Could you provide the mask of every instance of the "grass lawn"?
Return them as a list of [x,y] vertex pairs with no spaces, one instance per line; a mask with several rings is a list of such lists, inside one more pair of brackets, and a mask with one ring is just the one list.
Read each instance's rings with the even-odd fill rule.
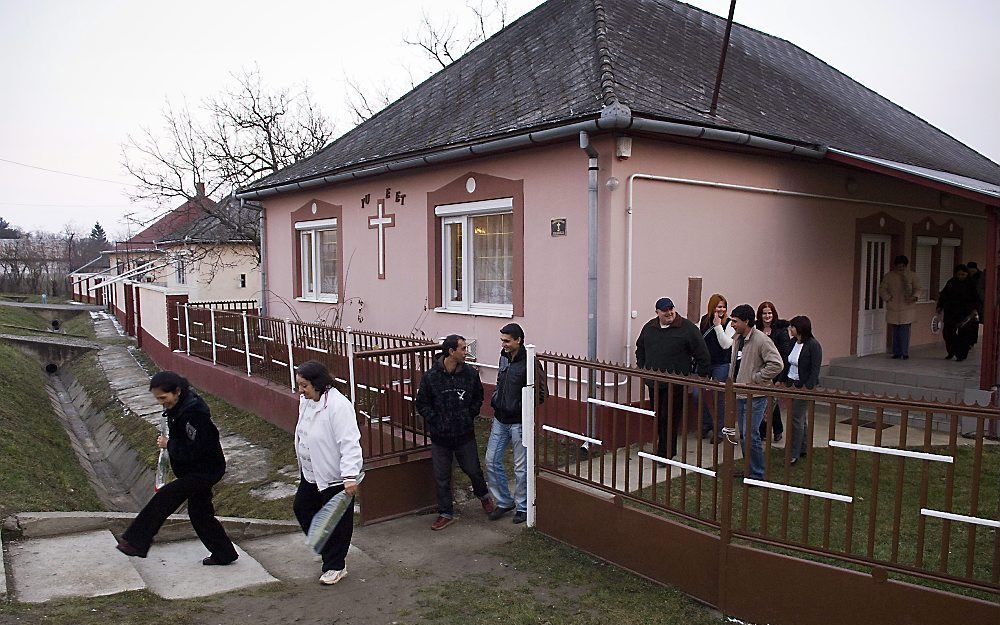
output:
[[[12,513],[24,511],[46,511],[99,510],[103,509],[74,453],[67,435],[51,404],[45,389],[46,376],[39,363],[0,340],[0,379],[3,389],[3,400],[0,404],[0,520]],[[20,310],[0,307],[0,314],[7,310]]]
[[[950,522],[950,538],[946,562],[941,559],[944,520],[921,516],[922,472],[926,465],[928,484],[923,507],[945,510],[947,475],[950,466],[954,471],[951,509],[962,514],[972,514],[971,480],[974,448],[957,447],[954,465],[857,453],[856,470],[850,471],[849,452],[835,451],[831,468],[828,450],[818,450],[813,460],[811,479],[807,479],[805,460],[784,475],[782,449],[773,449],[771,481],[854,496],[851,504],[756,488],[745,488],[739,480],[733,482],[732,527],[737,531],[884,562],[912,566],[931,572],[947,571],[952,575],[990,582],[998,530],[986,527],[976,527],[971,563],[968,557],[972,525]],[[978,516],[994,518],[1000,496],[1000,446],[983,447]],[[695,479],[689,475],[685,486],[682,476],[672,479],[670,506],[710,519],[712,479],[703,479],[700,511],[695,506]],[[661,485],[644,489],[633,494],[665,504],[665,487]],[[896,506],[899,510],[899,540],[892,540]],[[902,475],[902,496],[897,501],[895,488]],[[919,553],[916,546],[923,525],[923,549]],[[951,455],[948,449],[932,449],[933,453]],[[913,578],[918,583],[956,589]],[[684,507],[679,503],[682,490],[686,495]],[[876,463],[880,469],[877,482],[874,478]],[[787,520],[782,519],[782,510],[787,505]],[[829,522],[825,521],[826,509],[830,511]],[[998,597],[973,593],[994,600]],[[874,532],[869,543],[869,528]],[[718,502],[721,507],[721,487]]]
[[660,586],[529,530],[521,532],[514,540],[494,550],[491,554],[522,575],[506,577],[496,575],[452,581],[421,589],[415,614],[419,623],[459,623],[476,625],[501,622],[506,624],[593,625],[612,623],[621,625],[713,624],[727,622],[718,612],[699,604],[676,589]]
[[28,308],[21,308],[9,306],[0,306],[0,333],[18,335],[36,336],[40,333],[22,328],[31,328],[46,332],[49,328],[49,323],[41,317]]

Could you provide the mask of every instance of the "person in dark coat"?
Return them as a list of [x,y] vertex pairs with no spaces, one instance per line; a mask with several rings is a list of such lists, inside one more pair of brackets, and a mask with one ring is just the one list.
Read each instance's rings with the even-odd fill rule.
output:
[[[706,314],[701,319],[699,327],[710,354],[710,377],[714,380],[723,382],[727,379],[730,366],[731,350],[734,341],[735,331],[728,316],[728,302],[723,295],[716,293],[710,297]],[[704,439],[714,437],[716,441],[723,441],[722,428],[724,424],[725,405],[723,393],[717,392],[705,397],[703,401],[701,432]],[[713,406],[715,414],[713,418]]]
[[[488,441],[485,460],[487,481],[496,507],[490,515],[491,520],[498,520],[514,509],[513,524],[524,523],[527,517],[527,449],[522,443],[522,390],[527,384],[527,353],[524,347],[524,331],[518,323],[509,323],[500,330],[502,348],[499,359],[499,368],[496,387],[491,399],[494,416]],[[540,404],[548,394],[545,373],[536,360],[535,373],[536,399]],[[504,456],[509,445],[512,449],[515,489],[513,497],[510,492],[507,474],[504,465]]]
[[[707,346],[698,329],[693,323],[678,314],[671,299],[664,296],[655,303],[656,316],[643,326],[636,343],[636,363],[639,368],[679,375],[690,375],[693,371],[700,375],[708,374],[711,360]],[[684,385],[646,380],[657,418],[657,453],[662,457],[674,457],[677,453],[677,433],[681,431],[685,415],[683,411],[686,389]],[[669,430],[669,449],[667,444]]]
[[946,359],[965,360],[971,347],[976,341],[978,334],[978,297],[975,284],[969,279],[969,273],[965,264],[958,264],[952,277],[940,292],[937,304],[937,312],[943,315],[943,333],[947,351]]
[[167,449],[171,467],[176,479],[164,485],[145,506],[118,541],[117,549],[126,555],[145,558],[156,534],[168,517],[186,501],[191,524],[199,538],[211,554],[201,562],[205,565],[229,565],[238,559],[238,552],[214,513],[212,487],[221,480],[227,469],[218,430],[212,420],[209,407],[183,377],[172,371],[161,371],[151,378],[149,389],[163,408],[168,426],[168,437],[158,436],[157,443],[158,447]]
[[[796,316],[790,320],[788,330],[789,336],[794,342],[787,359],[787,365],[781,377],[789,384],[799,388],[815,388],[819,383],[819,375],[823,358],[821,345],[813,336],[811,322],[807,316]],[[790,441],[791,447],[791,465],[796,464],[800,456],[805,456],[810,444],[806,441],[808,400],[794,399],[792,403],[792,416]]]
[[[789,321],[779,318],[775,305],[769,301],[764,301],[757,307],[756,328],[771,339],[781,356],[785,370],[788,366],[788,355],[792,348],[792,343],[788,333]],[[772,412],[772,433],[774,442],[780,442],[783,436],[784,428],[779,404],[775,400]],[[765,419],[760,426],[761,440],[767,440],[767,423]]]
[[475,435],[475,420],[478,416],[484,399],[484,392],[478,371],[465,363],[467,348],[465,338],[454,334],[445,338],[442,344],[442,353],[435,360],[433,367],[422,377],[415,403],[417,411],[423,418],[430,437],[433,469],[437,488],[438,516],[430,529],[442,530],[455,521],[452,494],[452,463],[455,458],[461,469],[470,478],[475,496],[480,499],[484,512],[489,515],[495,510],[480,464]]

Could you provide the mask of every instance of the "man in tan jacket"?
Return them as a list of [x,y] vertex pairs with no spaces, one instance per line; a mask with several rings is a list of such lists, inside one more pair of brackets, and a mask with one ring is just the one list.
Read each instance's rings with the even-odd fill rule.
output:
[[[783,370],[783,360],[772,339],[754,327],[755,317],[754,309],[749,304],[741,304],[731,312],[732,325],[735,330],[734,342],[731,359],[730,375],[736,384],[765,384],[770,382]],[[762,439],[760,432],[767,404],[767,396],[754,393],[751,400],[751,423],[749,427],[750,443],[750,478],[760,479],[764,477],[765,464]],[[747,452],[745,441],[749,430],[746,423],[747,393],[737,393],[737,415],[741,444],[745,456]]]
[[911,326],[915,319],[916,311],[915,304],[923,293],[917,275],[908,269],[908,258],[904,255],[898,255],[893,261],[893,269],[883,277],[879,289],[879,294],[886,305],[886,320],[892,334],[892,359],[908,359]]

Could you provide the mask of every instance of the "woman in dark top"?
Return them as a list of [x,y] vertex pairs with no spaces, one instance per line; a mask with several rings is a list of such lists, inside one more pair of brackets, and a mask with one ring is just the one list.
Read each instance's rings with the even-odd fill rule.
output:
[[153,540],[164,522],[186,501],[188,506],[188,515],[196,533],[211,554],[201,562],[205,565],[229,565],[239,557],[236,550],[221,524],[215,517],[212,488],[225,475],[226,465],[218,430],[212,421],[209,408],[202,398],[190,387],[186,379],[172,371],[162,371],[152,377],[149,388],[157,401],[164,409],[164,415],[167,419],[169,437],[159,436],[157,440],[158,447],[167,449],[172,470],[176,478],[159,489],[137,516],[118,542],[117,549],[126,555],[145,558]]
[[[764,301],[757,307],[756,328],[769,337],[775,345],[782,358],[784,366],[787,370],[788,363],[787,359],[792,346],[787,330],[788,326],[788,321],[779,318],[775,305],[769,301]],[[772,415],[772,422],[773,440],[777,442],[781,441],[784,429],[779,404],[775,400]],[[761,422],[760,429],[761,440],[767,440],[767,423],[766,419]]]
[[[711,358],[709,374],[713,380],[724,382],[727,378],[730,366],[732,345],[735,332],[727,313],[728,305],[726,297],[716,293],[709,300],[707,312],[701,319],[700,328]],[[703,402],[701,432],[704,439],[714,435],[717,441],[722,439],[721,431],[724,420],[725,409],[724,398],[721,393],[717,393],[714,401],[707,396]],[[717,405],[713,419],[712,410],[713,404]]]
[[[796,316],[789,321],[788,334],[793,343],[782,378],[797,388],[813,388],[818,385],[820,368],[822,364],[822,349],[820,343],[813,337],[810,318],[804,316]],[[795,399],[792,403],[791,441],[791,464],[795,464],[800,456],[805,456],[809,445],[806,441],[808,400]]]
[[969,279],[969,271],[963,263],[955,267],[953,276],[940,292],[936,311],[943,314],[943,332],[947,350],[946,360],[954,357],[957,361],[965,360],[971,347],[978,339],[978,317],[977,313],[978,299],[975,283]]

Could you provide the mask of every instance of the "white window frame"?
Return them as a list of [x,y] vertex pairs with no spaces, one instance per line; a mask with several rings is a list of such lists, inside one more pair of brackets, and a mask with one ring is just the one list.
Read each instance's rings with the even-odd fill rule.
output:
[[187,262],[183,256],[179,255],[174,258],[175,280],[178,285],[186,285]]
[[[339,301],[339,275],[335,277],[334,283],[338,293],[325,294],[320,291],[322,280],[322,265],[320,261],[320,232],[333,231],[337,239],[339,253],[340,242],[337,217],[326,219],[298,222],[294,223],[300,246],[300,254],[299,259],[301,296],[295,299],[302,301],[335,303]],[[307,247],[305,241],[307,233],[310,241]],[[338,265],[337,269],[338,275],[341,268]],[[308,279],[311,272],[311,281]]]
[[[513,301],[507,304],[498,304],[476,303],[472,301],[475,281],[473,273],[474,260],[474,239],[471,235],[472,217],[488,215],[513,214],[513,198],[509,197],[463,203],[435,206],[435,216],[439,218],[442,237],[442,246],[440,251],[442,263],[441,282],[442,286],[440,308],[436,309],[441,312],[452,312],[509,317],[513,315]],[[462,227],[462,283],[463,295],[461,301],[452,300],[450,289],[451,279],[454,269],[450,252],[449,225],[459,223]],[[513,254],[519,253],[514,249]]]
[[937,290],[939,292],[944,289],[949,279],[952,278],[957,259],[956,256],[956,250],[962,245],[962,240],[957,238],[942,237],[940,241],[940,253],[938,257],[939,267],[939,282]]

